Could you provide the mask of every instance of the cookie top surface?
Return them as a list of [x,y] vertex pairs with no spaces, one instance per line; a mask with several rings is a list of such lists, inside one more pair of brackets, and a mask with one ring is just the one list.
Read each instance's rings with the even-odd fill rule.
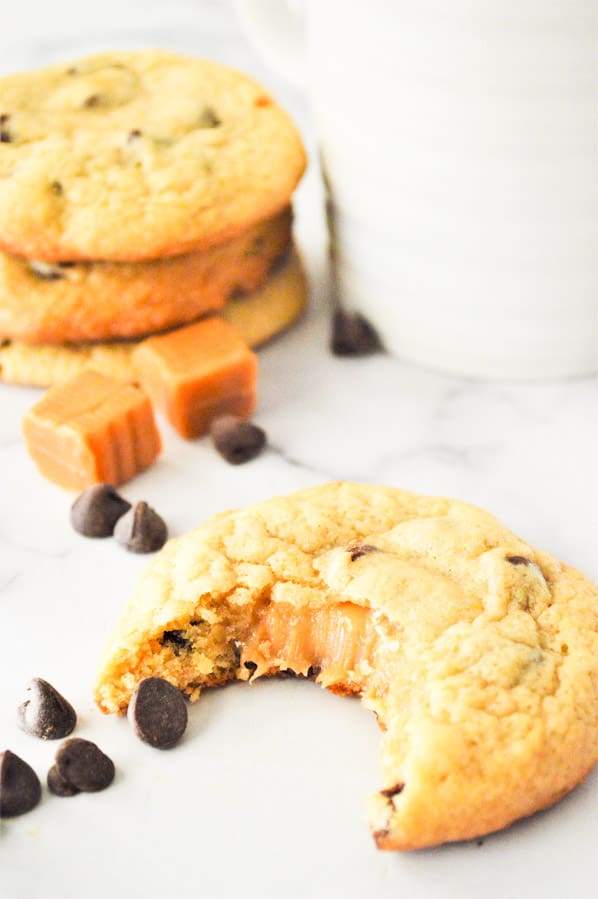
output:
[[107,53],[37,71],[16,74],[0,79],[0,245],[6,252],[47,261],[89,259],[132,261],[179,254],[224,242],[286,206],[306,164],[302,143],[290,119],[261,86],[247,76],[217,63],[157,50]]
[[458,501],[414,495],[394,488],[338,483],[306,490],[213,518],[188,535],[171,541],[147,568],[105,653],[96,694],[104,710],[119,711],[139,675],[136,665],[149,666],[162,634],[187,634],[190,623],[217,621],[223,607],[259,609],[277,604],[314,611],[326,605],[368,609],[377,635],[377,648],[362,696],[384,725],[383,763],[386,788],[372,799],[369,821],[382,848],[411,848],[484,834],[555,802],[585,776],[598,759],[598,589],[579,573],[516,537],[487,512]]

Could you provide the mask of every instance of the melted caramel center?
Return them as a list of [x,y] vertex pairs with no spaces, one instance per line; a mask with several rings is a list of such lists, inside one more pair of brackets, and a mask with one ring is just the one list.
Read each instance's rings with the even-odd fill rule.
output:
[[350,603],[337,603],[318,608],[306,607],[299,608],[287,603],[271,603],[262,610],[243,641],[240,663],[247,669],[255,669],[254,676],[286,670],[305,676],[315,676],[320,683],[337,692],[361,693],[371,670],[377,639],[370,610]]

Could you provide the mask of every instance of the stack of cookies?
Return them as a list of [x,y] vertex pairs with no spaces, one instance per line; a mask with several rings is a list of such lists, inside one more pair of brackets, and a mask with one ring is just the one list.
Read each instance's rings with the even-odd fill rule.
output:
[[97,54],[78,62],[0,79],[0,380],[48,387],[91,366],[109,375],[135,381],[132,357],[136,344],[153,334],[184,326],[214,312],[233,324],[253,347],[289,325],[299,314],[307,298],[305,278],[292,244],[290,199],[306,165],[300,137],[288,117],[260,85],[240,73],[219,64],[158,51]]

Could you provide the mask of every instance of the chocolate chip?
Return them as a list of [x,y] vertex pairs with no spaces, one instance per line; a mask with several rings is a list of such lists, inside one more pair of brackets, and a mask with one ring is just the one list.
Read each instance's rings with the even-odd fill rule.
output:
[[92,486],[83,491],[71,506],[71,523],[75,531],[87,537],[94,538],[102,538],[111,536],[118,520],[131,508],[131,504],[122,497],[112,485],[104,483]]
[[399,794],[404,790],[405,784],[400,782],[392,786],[384,789],[379,792],[385,797],[390,799]]
[[338,356],[360,356],[372,354],[382,350],[382,343],[374,327],[360,314],[337,310],[333,315],[332,332],[330,344],[332,353]]
[[0,818],[14,817],[25,813],[31,810],[39,803],[41,796],[41,784],[34,770],[23,760],[9,750],[0,753]]
[[533,564],[530,559],[522,556],[512,555],[514,556],[507,556],[505,560],[514,565],[524,565],[528,566]]
[[45,740],[52,739],[60,739],[69,735],[75,727],[77,720],[76,712],[70,704],[51,684],[40,678],[34,678],[27,686],[29,697],[19,706],[17,714],[17,721],[19,728],[29,734]]
[[349,548],[348,551],[350,554],[350,560],[353,561],[369,553],[375,552],[379,549],[373,545],[365,544],[358,544],[354,546]]
[[239,667],[241,660],[241,645],[240,641],[236,640],[231,640],[228,644],[228,648],[232,657],[233,661],[234,667]]
[[265,431],[257,426],[234,415],[224,415],[215,419],[211,424],[210,433],[215,447],[227,462],[234,465],[246,463],[257,456],[266,444],[266,436]]
[[[257,235],[251,242],[249,246],[245,249],[244,253],[246,257],[260,256],[263,251],[266,243],[265,235]],[[246,292],[238,286],[234,290],[231,299],[241,298]]]
[[172,748],[181,738],[187,726],[187,707],[182,695],[171,683],[159,677],[148,677],[141,681],[134,692],[128,708],[128,718],[138,737],[153,747],[161,749]]
[[160,640],[161,645],[171,644],[174,649],[176,656],[182,648],[186,650],[190,648],[192,644],[190,640],[184,636],[184,631],[180,630],[170,630],[164,632]]
[[76,795],[81,792],[79,789],[68,782],[61,776],[56,765],[53,765],[49,770],[47,776],[47,784],[50,791],[55,795],[61,797],[70,797]]
[[62,280],[65,276],[62,270],[64,266],[59,263],[53,264],[37,260],[28,260],[27,265],[29,269],[35,276],[44,280],[51,281]]
[[13,138],[8,127],[7,126],[10,119],[10,115],[6,113],[2,113],[0,116],[0,143],[12,143]]
[[221,121],[216,114],[213,108],[209,106],[206,106],[202,108],[197,121],[197,127],[202,128],[213,128],[220,125]]
[[[237,301],[248,295],[248,291],[242,287],[238,285],[236,285],[229,294],[228,299],[231,301]],[[247,255],[251,255],[250,253]]]
[[271,264],[269,270],[269,275],[272,275],[281,270],[286,265],[289,260],[291,256],[291,251],[288,246],[281,251],[281,252],[277,254],[275,258]]
[[139,502],[117,521],[114,531],[114,538],[127,550],[136,553],[148,553],[157,551],[163,546],[167,539],[167,528],[161,517],[146,502]]
[[95,792],[105,789],[113,782],[115,770],[112,760],[101,751],[97,745],[90,741],[78,738],[72,738],[64,742],[57,752],[55,758],[55,766],[57,770],[56,781],[60,780],[82,792]]
[[2,113],[0,116],[0,143],[11,143],[13,139],[11,134],[7,125],[10,119],[10,115],[6,113]]

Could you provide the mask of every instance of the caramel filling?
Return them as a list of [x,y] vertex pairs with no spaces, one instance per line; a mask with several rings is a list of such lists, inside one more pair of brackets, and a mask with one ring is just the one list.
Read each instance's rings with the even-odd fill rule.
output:
[[370,661],[373,657],[377,639],[369,610],[351,603],[339,603],[318,608],[298,607],[285,603],[271,603],[264,609],[243,643],[241,654],[241,665],[247,669],[255,669],[255,676],[280,671],[291,671],[298,675],[313,676],[323,685],[338,692],[361,693],[371,668]]
[[252,605],[220,608],[218,616],[205,607],[194,618],[164,631],[145,645],[138,655],[134,672],[123,672],[122,691],[117,700],[120,710],[125,711],[132,692],[139,680],[149,676],[160,676],[177,685],[192,701],[198,698],[202,688],[219,685],[235,679],[247,681],[258,677],[289,673],[311,678],[337,694],[378,696],[380,685],[375,674],[384,664],[377,620],[371,610],[349,602],[330,602],[323,606],[298,606],[265,598]]

